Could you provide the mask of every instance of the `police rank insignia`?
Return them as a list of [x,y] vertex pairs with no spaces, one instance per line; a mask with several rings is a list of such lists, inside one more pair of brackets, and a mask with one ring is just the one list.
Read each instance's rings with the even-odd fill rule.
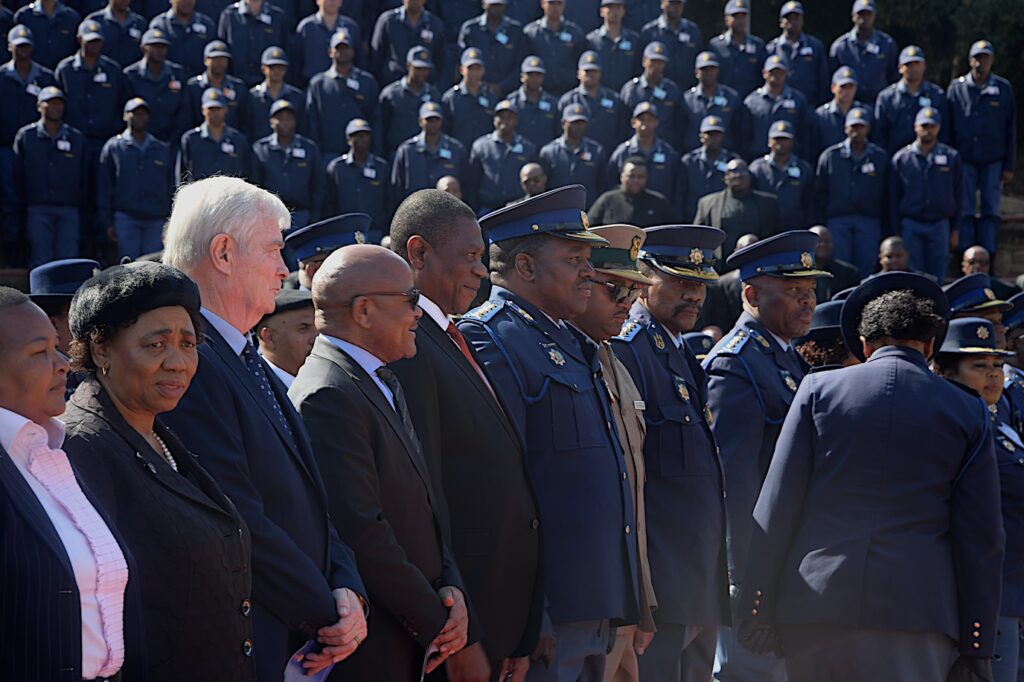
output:
[[751,331],[751,337],[755,339],[765,350],[770,350],[770,344],[766,338],[758,333]]
[[690,260],[696,265],[702,265],[704,258],[703,252],[698,248],[693,248],[690,253]]
[[673,381],[677,393],[682,400],[688,402],[690,398],[689,393],[683,378],[673,375]]
[[565,358],[559,350],[555,348],[549,348],[548,351],[548,357],[556,366],[560,367],[566,364]]
[[800,258],[801,263],[804,268],[811,268],[813,265],[813,259],[810,253],[805,251],[801,253]]
[[521,307],[514,303],[510,301],[507,305],[511,309],[517,313],[525,319],[530,322],[535,321],[531,314]]
[[629,256],[632,261],[636,261],[639,255],[640,248],[643,241],[641,237],[637,236],[632,238]]
[[785,370],[781,370],[780,374],[783,380],[786,385],[791,391],[796,392],[798,388],[798,385],[791,373]]
[[355,242],[358,244],[364,244],[366,241],[365,235],[360,231],[355,231],[354,236]]
[[977,337],[981,340],[987,340],[991,334],[985,326],[977,326],[976,333]]
[[713,414],[709,406],[705,403],[704,410],[704,417],[706,422],[709,427],[713,426],[713,420],[714,422]]
[[589,229],[590,225],[589,219],[585,211],[580,211],[581,220],[582,224],[585,229]]
[[1000,443],[1000,445],[1009,452],[1014,452],[1015,448],[1010,440],[1002,436],[998,436],[996,440]]
[[664,350],[666,346],[665,342],[663,338],[660,333],[656,332],[653,335],[654,343],[658,350]]

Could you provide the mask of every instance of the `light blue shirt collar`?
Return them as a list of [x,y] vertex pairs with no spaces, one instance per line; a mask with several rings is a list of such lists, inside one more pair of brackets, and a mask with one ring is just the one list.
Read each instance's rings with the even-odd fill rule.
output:
[[203,316],[224,339],[235,354],[240,357],[248,341],[247,337],[222,318],[207,308],[203,307],[200,312]]

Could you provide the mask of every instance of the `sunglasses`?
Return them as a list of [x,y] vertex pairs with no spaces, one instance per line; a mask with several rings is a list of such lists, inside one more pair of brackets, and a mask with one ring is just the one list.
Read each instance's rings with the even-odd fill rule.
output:
[[599,282],[596,284],[601,284],[609,288],[613,300],[616,305],[627,303],[631,305],[639,298],[643,291],[643,287],[635,285],[622,285],[611,282]]
[[375,292],[360,294],[353,296],[348,305],[353,305],[356,299],[360,297],[373,297],[377,296],[392,297],[405,297],[407,302],[414,311],[417,307],[421,294],[418,289],[414,288],[406,292]]

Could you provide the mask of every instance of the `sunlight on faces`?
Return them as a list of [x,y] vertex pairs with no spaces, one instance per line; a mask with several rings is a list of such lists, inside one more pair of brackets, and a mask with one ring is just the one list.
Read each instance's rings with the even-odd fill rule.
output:
[[25,303],[0,309],[0,406],[17,413],[40,424],[63,413],[65,405],[64,396],[69,363],[57,352],[57,333],[44,312],[35,304]]
[[474,221],[461,218],[452,227],[452,234],[438,245],[431,244],[418,235],[409,238],[408,247],[409,259],[415,269],[419,272],[417,280],[420,289],[447,314],[461,314],[467,311],[478,293],[482,279],[488,274],[482,260],[485,247],[478,224]]
[[961,358],[952,370],[947,371],[944,375],[978,392],[987,405],[993,405],[997,403],[1002,395],[1004,386],[1003,361],[1001,357],[989,355],[982,355],[972,356],[968,355]]
[[[644,287],[640,284],[626,279],[595,271],[591,279],[593,283],[586,310],[573,319],[584,332],[593,339],[603,341],[619,334],[628,316],[632,301],[627,292],[637,293]],[[619,299],[615,298],[616,290],[619,294]]]
[[788,341],[806,334],[811,324],[813,312],[816,306],[816,279],[812,277],[777,277],[761,275],[745,283],[743,294],[746,303],[757,311],[757,318],[770,331]]
[[543,310],[554,319],[572,319],[586,310],[591,294],[593,269],[589,261],[592,248],[589,244],[566,239],[551,237],[537,255],[518,254],[516,260],[517,269],[525,270],[532,276],[534,287]]
[[672,276],[651,266],[649,277],[655,282],[646,289],[645,304],[652,316],[674,334],[687,333],[695,327],[707,294],[706,284],[694,281]]
[[259,336],[261,351],[273,364],[294,376],[312,349],[317,335],[313,308],[311,304],[304,308],[284,311],[273,316],[259,329]]
[[245,243],[241,244],[228,234],[218,235],[213,242],[214,247],[219,240],[225,240],[223,257],[227,260],[230,266],[231,287],[238,299],[236,302],[245,313],[246,326],[250,328],[275,308],[275,298],[288,274],[281,252],[284,244],[280,226],[274,217],[262,214],[257,216]]

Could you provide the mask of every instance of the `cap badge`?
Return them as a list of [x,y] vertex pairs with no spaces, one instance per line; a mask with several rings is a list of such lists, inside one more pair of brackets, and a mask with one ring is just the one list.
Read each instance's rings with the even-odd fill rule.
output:
[[801,253],[800,257],[801,265],[805,268],[811,268],[814,263],[813,259],[810,253],[805,251]]
[[995,295],[991,288],[985,288],[984,293],[987,299],[990,300],[995,300]]
[[704,260],[704,254],[700,249],[695,247],[691,251],[689,255],[691,261],[696,265],[701,265]]
[[636,261],[639,255],[640,247],[641,249],[642,239],[638,236],[634,236],[631,241],[631,245],[629,255],[631,261]]
[[354,237],[356,244],[362,244],[366,242],[365,235],[360,231],[354,231]]
[[688,402],[690,398],[688,390],[683,379],[677,376],[673,376],[673,380],[677,393],[682,400]]
[[580,211],[581,220],[582,224],[585,229],[590,229],[590,222],[588,217],[585,211]]
[[785,384],[791,391],[796,392],[798,387],[797,383],[791,373],[787,371],[783,370],[780,373]]
[[984,341],[988,339],[991,334],[985,326],[978,326],[976,330],[976,334],[978,338]]
[[566,361],[564,357],[559,350],[553,348],[548,350],[548,355],[550,359],[556,366],[560,367],[564,365]]

